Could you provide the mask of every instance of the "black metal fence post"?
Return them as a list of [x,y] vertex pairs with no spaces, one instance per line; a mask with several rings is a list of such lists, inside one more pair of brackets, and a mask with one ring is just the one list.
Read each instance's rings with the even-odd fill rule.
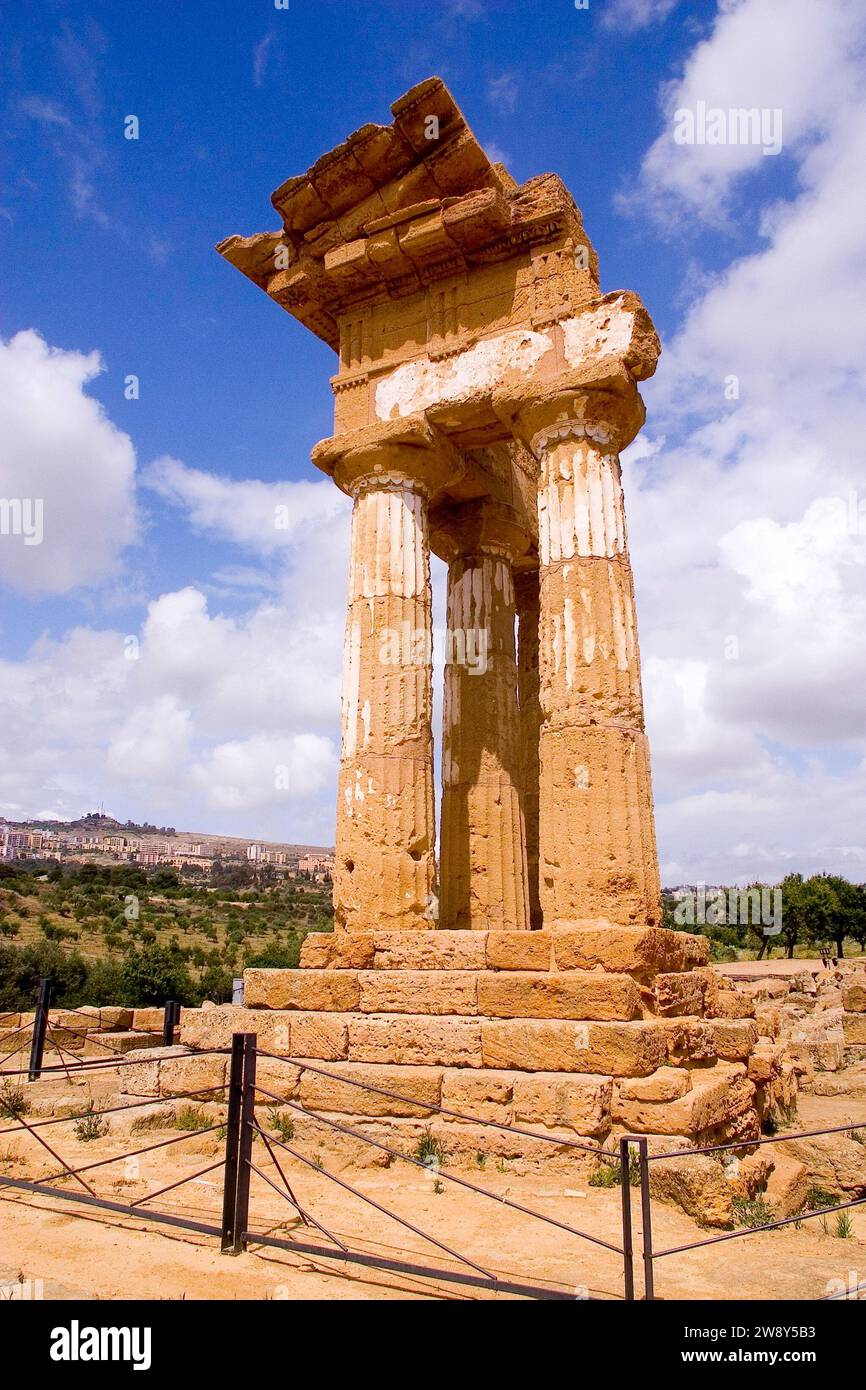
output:
[[241,1112],[242,1113],[245,1034],[235,1033],[232,1037],[228,1090],[228,1105],[226,1130],[221,1247],[222,1253],[235,1253],[235,1223]]
[[41,1077],[45,1041],[47,1029],[51,992],[51,981],[47,977],[40,980],[37,998],[31,1046],[28,1081],[35,1081]]
[[243,1088],[240,1125],[235,1224],[234,1235],[235,1244],[234,1253],[241,1253],[244,1248],[244,1240],[248,1227],[252,1151],[255,1117],[257,1034],[244,1034],[244,1055]]
[[164,1008],[162,1046],[172,1046],[174,1042],[174,1032],[179,1021],[180,1011],[180,1005],[175,1001],[171,1000],[166,1002]]
[[649,1171],[648,1150],[648,1141],[644,1136],[637,1140],[638,1147],[642,1222],[642,1236],[644,1279],[644,1296],[646,1301],[652,1301],[654,1297],[654,1275],[652,1221]]
[[622,1237],[624,1277],[624,1298],[629,1301],[634,1300],[634,1266],[630,1174],[630,1136],[620,1138],[619,1149],[621,1173]]

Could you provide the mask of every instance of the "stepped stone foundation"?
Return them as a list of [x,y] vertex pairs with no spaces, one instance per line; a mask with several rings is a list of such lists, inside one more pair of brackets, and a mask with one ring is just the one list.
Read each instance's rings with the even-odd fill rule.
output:
[[[396,101],[389,126],[367,125],[273,194],[278,230],[221,242],[219,252],[337,353],[334,434],[313,449],[313,462],[353,499],[335,860],[335,932],[306,938],[300,971],[247,971],[245,1001],[282,1053],[297,1060],[299,1094],[308,1106],[416,1128],[436,1103],[462,1116],[435,1118],[452,1147],[491,1151],[474,1122],[486,1119],[596,1139],[632,1129],[694,1141],[758,1135],[762,1117],[789,1103],[791,1083],[780,1050],[760,1034],[747,1004],[708,975],[703,940],[663,929],[633,587],[619,457],[644,422],[638,383],[654,372],[660,343],[637,295],[600,292],[597,259],[572,196],[555,174],[516,184],[502,165],[490,163],[441,80],[430,78]],[[435,859],[430,553],[449,566],[439,866]],[[305,1060],[421,1101],[421,1107],[305,1072]],[[211,1034],[207,1011],[183,1022],[184,1042]]]

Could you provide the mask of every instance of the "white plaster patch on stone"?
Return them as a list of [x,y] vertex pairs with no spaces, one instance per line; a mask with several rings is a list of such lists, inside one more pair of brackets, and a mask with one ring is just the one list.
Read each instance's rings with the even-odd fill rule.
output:
[[565,595],[563,616],[565,640],[565,677],[566,687],[570,690],[573,685],[575,670],[575,652],[577,637],[573,600],[570,595]]
[[590,360],[612,355],[622,356],[626,353],[631,342],[634,322],[634,312],[622,308],[622,299],[618,299],[611,304],[602,306],[592,311],[562,321],[564,353],[569,366],[578,367]]
[[583,659],[586,665],[591,665],[595,655],[596,641],[596,628],[593,619],[591,599],[588,588],[582,586],[580,591],[584,617]]
[[357,726],[360,695],[360,666],[361,631],[358,622],[352,622],[347,627],[344,648],[342,688],[343,693],[342,724],[342,757],[351,758],[355,752],[357,741]]
[[582,764],[578,764],[575,768],[575,789],[581,791],[588,791],[590,784],[590,773],[588,765]]
[[442,361],[432,361],[426,357],[402,364],[381,380],[376,387],[375,400],[376,417],[380,420],[404,417],[418,412],[430,406],[459,401],[487,393],[500,383],[508,372],[531,373],[554,345],[549,335],[526,330],[512,330],[504,334],[485,339],[466,351]]

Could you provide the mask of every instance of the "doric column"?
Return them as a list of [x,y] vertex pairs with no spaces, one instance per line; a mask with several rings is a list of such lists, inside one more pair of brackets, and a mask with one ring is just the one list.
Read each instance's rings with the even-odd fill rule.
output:
[[442,796],[440,858],[440,925],[449,928],[525,930],[529,924],[526,854],[521,789],[521,748],[515,644],[515,601],[511,562],[529,544],[511,509],[485,500],[449,509],[435,518],[436,550],[449,560],[442,766]]
[[540,653],[540,892],[545,925],[554,927],[599,922],[642,925],[661,921],[659,876],[653,818],[649,752],[645,733],[631,565],[628,552],[618,450],[634,436],[644,416],[636,390],[622,397],[603,391],[572,391],[535,402],[521,411],[521,425],[539,463]]
[[527,860],[530,929],[538,929],[543,925],[539,886],[539,743],[541,718],[539,691],[539,573],[537,569],[515,573],[515,592],[518,623],[518,695],[520,715],[521,781]]
[[316,447],[315,461],[329,463],[338,484],[354,497],[342,697],[342,738],[336,833],[334,896],[336,927],[356,931],[398,928],[420,929],[436,926],[435,877],[435,827],[432,726],[432,622],[429,552],[428,497],[449,473],[444,456],[429,438],[395,438],[386,426],[380,435],[341,452],[339,438]]

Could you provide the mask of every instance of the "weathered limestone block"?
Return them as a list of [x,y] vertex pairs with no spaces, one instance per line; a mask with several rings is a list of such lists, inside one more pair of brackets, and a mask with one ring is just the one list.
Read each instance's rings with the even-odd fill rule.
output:
[[460,1017],[429,1017],[417,1015],[389,1015],[352,1018],[348,1024],[348,1055],[351,1060],[360,1061],[476,1067],[482,1066],[482,1047],[481,1022],[475,1019]]
[[349,1016],[337,1014],[296,1012],[291,1017],[291,1055],[295,1057],[329,1061],[348,1058]]
[[372,970],[359,972],[360,1000],[358,1007],[362,1013],[417,1013],[420,1007],[427,1014],[473,1015],[479,1012],[477,998],[477,975],[472,971],[403,971]]
[[859,977],[851,977],[842,987],[842,1006],[846,1012],[862,1014],[866,1012],[866,975]]
[[133,1019],[133,1009],[111,1006],[102,1006],[99,1010],[99,1027],[101,1031],[126,1031],[132,1029]]
[[847,1046],[856,1045],[866,1045],[866,1013],[844,1013],[842,1023],[845,1043]]
[[[159,1032],[134,1031],[108,1032],[100,1034],[100,1040],[106,1047],[115,1052],[123,1053],[157,1044],[161,1039],[162,1035],[161,1028]],[[70,1046],[75,1051],[76,1035],[69,1034],[59,1039],[63,1046]],[[76,1040],[80,1047],[82,1041],[80,1034]],[[102,1053],[100,1048],[100,1055],[109,1055]]]
[[789,1156],[803,1163],[809,1175],[811,1185],[823,1188],[844,1198],[866,1195],[866,1146],[852,1139],[849,1133],[839,1133],[792,1140],[784,1145]]
[[695,1138],[723,1128],[738,1115],[752,1107],[756,1089],[748,1078],[744,1067],[731,1068],[722,1063],[708,1069],[695,1071],[692,1078],[692,1088],[679,1098],[666,1101],[633,1100],[624,1097],[618,1087],[613,1091],[612,1116],[615,1122],[636,1133],[680,1135]]
[[744,1061],[753,1050],[758,1036],[757,1026],[753,1020],[705,1020],[673,1018],[659,1022],[666,1028],[672,1057],[693,1062],[712,1061],[718,1058],[729,1061]]
[[[214,1048],[230,1048],[234,1032],[248,1032],[257,1033],[260,1048],[267,1046],[262,1030],[264,1024],[271,1031],[279,1021],[272,1015],[257,1013],[246,1007],[226,1005],[222,1006],[184,1011],[177,1036],[181,1044],[199,1050]],[[288,1015],[283,1021],[288,1030]]]
[[301,1069],[290,1062],[260,1055],[257,1057],[255,1105],[279,1107],[279,1102],[298,1099]]
[[191,1098],[220,1102],[226,1099],[224,1089],[227,1072],[227,1058],[209,1054],[204,1056],[172,1056],[159,1064],[159,1093],[163,1096],[177,1096],[192,1093]]
[[609,926],[556,931],[552,934],[555,968],[562,970],[602,967],[607,971],[629,973],[640,979],[651,979],[659,970],[672,972],[690,969],[705,964],[708,957],[709,944],[706,938],[659,928]]
[[481,934],[462,931],[429,930],[411,934],[397,931],[373,933],[372,939],[375,950],[374,965],[376,969],[391,970],[479,970],[485,967],[485,937]]
[[653,982],[652,993],[654,1004],[654,1011],[661,1015],[671,1016],[682,1015],[699,1015],[703,1013],[704,995],[704,982],[699,972],[683,972],[671,974],[659,974]]
[[798,1073],[804,1074],[814,1071],[837,1071],[843,1066],[846,1040],[844,1025],[845,1016],[839,1011],[830,1011],[826,1013],[807,1015],[788,1021],[782,1032],[787,1048]]
[[592,972],[567,973],[494,972],[478,975],[478,1013],[492,1017],[535,1019],[553,1018],[579,1020],[629,1020],[640,1016],[640,995],[636,983],[627,975],[603,975]]
[[623,1079],[617,1083],[619,1098],[624,1101],[649,1102],[666,1102],[676,1100],[686,1095],[692,1085],[692,1073],[685,1069],[663,1066],[649,1076]]
[[510,1123],[513,1116],[513,1099],[514,1085],[518,1074],[508,1071],[472,1070],[466,1069],[443,1071],[441,1102],[443,1107],[480,1121],[495,1121],[499,1123]]
[[622,1023],[602,1022],[577,1024],[563,1021],[485,1020],[481,1021],[483,1065],[487,1067],[533,1071],[589,1072],[611,1076],[629,1076],[646,1075],[656,1070],[667,1058],[667,1039],[663,1030],[657,1024],[640,1021]]
[[432,1134],[442,1145],[451,1163],[475,1166],[476,1154],[483,1153],[490,1165],[501,1162],[507,1165],[508,1170],[518,1174],[535,1171],[541,1164],[556,1171],[585,1174],[598,1162],[595,1158],[570,1145],[586,1144],[587,1140],[564,1128],[551,1132],[550,1138],[562,1138],[560,1143],[467,1122],[456,1123],[442,1118],[428,1122]]
[[50,1010],[49,1015],[49,1024],[52,1029],[58,1029],[70,1034],[84,1034],[90,1031],[95,1031],[98,1026],[98,1010],[95,1017],[91,1014],[86,1014],[82,1011],[64,1010]]
[[768,1144],[763,1151],[772,1163],[772,1170],[768,1178],[765,1193],[766,1200],[772,1211],[774,1220],[784,1220],[804,1209],[810,1181],[806,1166],[786,1152],[787,1145],[772,1146]]
[[515,970],[544,971],[551,969],[552,935],[549,931],[540,930],[527,932],[512,932],[502,931],[492,932],[487,936],[485,962],[487,970]]
[[374,947],[372,938],[367,934],[336,931],[330,932],[309,932],[303,941],[300,954],[300,967],[304,969],[366,969],[373,965]]
[[132,1026],[136,1032],[145,1032],[162,1033],[164,1018],[164,1009],[159,1007],[134,1008]]
[[[419,1118],[431,1114],[440,1101],[442,1082],[442,1069],[420,1066],[372,1066],[351,1062],[334,1064],[341,1079],[306,1069],[301,1074],[299,1097],[301,1103],[308,1109],[371,1116],[403,1116]],[[361,1082],[380,1089],[374,1092],[351,1082]],[[391,1091],[393,1095],[383,1095],[381,1091]]]
[[162,1065],[175,1059],[186,1058],[190,1055],[187,1048],[180,1046],[153,1048],[142,1047],[140,1034],[137,1047],[127,1049],[126,1060],[135,1061],[138,1065],[125,1067],[118,1073],[123,1094],[144,1097],[158,1097],[160,1093],[160,1070]]
[[716,994],[712,1002],[712,1006],[706,1009],[707,1016],[711,1017],[736,1019],[740,1018],[757,1017],[755,1005],[751,999],[734,990],[727,990],[721,989]]
[[564,1127],[586,1137],[603,1139],[610,1130],[612,1089],[614,1085],[609,1077],[596,1075],[563,1076],[550,1073],[535,1073],[517,1076],[514,1083],[514,1120],[516,1124],[538,1124],[556,1129]]
[[244,971],[244,999],[246,1007],[256,1009],[296,1009],[337,1012],[352,1011],[358,1007],[360,992],[357,972],[346,970],[305,970],[254,968]]

